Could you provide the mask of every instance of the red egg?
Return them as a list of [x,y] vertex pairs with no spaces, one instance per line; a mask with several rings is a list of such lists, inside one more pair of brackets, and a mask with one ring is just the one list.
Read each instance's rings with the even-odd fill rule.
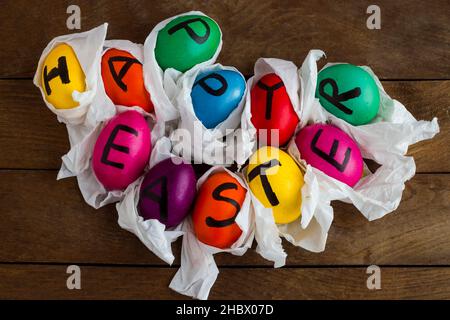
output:
[[[280,77],[273,73],[264,76],[255,84],[251,91],[251,121],[257,130],[259,139],[264,139],[263,143],[277,146],[276,141],[272,141],[271,130],[278,130],[279,138],[279,146],[285,145],[293,135],[299,120],[285,87],[283,82]],[[267,134],[262,133],[262,137],[260,134],[260,129],[267,129]]]

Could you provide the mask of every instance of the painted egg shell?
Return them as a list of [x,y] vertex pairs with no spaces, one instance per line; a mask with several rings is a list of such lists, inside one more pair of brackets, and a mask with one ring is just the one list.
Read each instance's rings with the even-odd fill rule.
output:
[[368,123],[375,118],[378,112],[380,103],[380,97],[378,88],[372,76],[366,71],[360,67],[349,64],[339,64],[325,68],[319,73],[316,91],[316,97],[319,99],[320,103],[327,111],[353,125],[362,125]]
[[101,132],[94,147],[92,162],[93,170],[98,181],[108,190],[123,190],[140,176],[141,176],[149,160],[151,149],[150,131],[145,118],[141,114],[134,110],[130,110],[115,116],[106,125]]
[[294,133],[299,120],[288,95],[284,84],[280,77],[273,73],[264,76],[255,84],[251,91],[251,120],[258,132],[258,137],[262,138],[258,130],[267,129],[267,135],[263,134],[264,139],[267,141],[267,145],[276,145],[276,142],[271,141],[271,130],[278,130],[279,136],[279,145],[282,146],[287,143]]
[[169,158],[160,162],[150,169],[146,175],[141,185],[138,207],[139,213],[145,220],[150,219],[156,219],[170,228],[178,225],[188,214],[195,197],[196,191],[196,178],[194,170],[191,164],[182,163],[178,164],[174,163],[173,159]]
[[239,213],[247,192],[236,179],[226,172],[219,172],[210,175],[202,185],[198,193],[193,213],[193,222],[195,234],[200,241],[211,246],[223,249],[230,248],[241,236],[242,232],[235,220]]
[[208,17],[200,15],[185,15],[174,19],[158,32],[155,50],[155,57],[160,67],[164,70],[168,68],[173,68],[181,72],[185,72],[197,64],[204,62],[212,58],[218,49],[221,38],[221,32],[219,27],[215,21]]
[[41,85],[44,93],[45,99],[57,109],[70,109],[79,106],[78,102],[73,100],[72,95],[73,91],[83,92],[86,90],[85,79],[85,75],[76,55],[72,47],[64,43],[58,45],[51,50],[45,59],[43,64],[41,78]]
[[153,111],[153,105],[150,99],[150,96],[145,87],[144,84],[142,63],[127,51],[115,49],[108,49],[103,55],[101,62],[101,72],[105,90],[108,96],[115,105],[132,106],[138,106],[148,112]]
[[352,187],[361,179],[363,171],[363,160],[358,145],[345,132],[334,126],[323,124],[316,124],[307,126],[300,130],[296,137],[295,142],[303,159],[312,166],[320,170],[326,174]]
[[264,207],[272,209],[275,222],[279,224],[285,224],[293,221],[300,217],[301,213],[301,189],[304,183],[303,175],[300,169],[293,159],[285,152],[275,147],[262,147],[255,152],[250,158],[246,174],[246,178],[253,195],[261,202]]
[[245,80],[241,74],[235,71],[227,70],[220,70],[216,71],[211,71],[199,74],[196,78],[192,90],[191,95],[194,111],[197,117],[203,124],[206,128],[210,129],[214,128],[220,123],[227,119],[233,110],[237,108],[244,94],[246,86]]

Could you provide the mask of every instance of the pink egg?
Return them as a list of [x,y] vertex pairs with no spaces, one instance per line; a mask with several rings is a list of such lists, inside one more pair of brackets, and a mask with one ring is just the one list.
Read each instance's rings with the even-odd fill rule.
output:
[[95,144],[92,161],[93,170],[96,177],[101,184],[108,190],[124,190],[130,184],[142,175],[145,168],[149,160],[151,149],[150,131],[146,120],[139,112],[131,110],[117,115],[110,120],[102,130]]
[[350,136],[335,126],[323,124],[315,124],[304,127],[296,136],[295,142],[300,152],[301,156],[307,163],[328,175],[352,187],[361,179],[363,171],[363,160],[359,148]]

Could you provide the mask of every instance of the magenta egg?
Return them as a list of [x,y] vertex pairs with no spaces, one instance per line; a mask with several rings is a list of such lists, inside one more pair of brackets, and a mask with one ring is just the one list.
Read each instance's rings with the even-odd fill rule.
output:
[[352,187],[361,179],[363,171],[363,161],[359,147],[352,138],[343,131],[335,126],[323,124],[315,124],[304,127],[296,136],[295,141],[302,158],[310,165],[320,170],[326,174]]
[[197,179],[192,165],[187,163],[175,163],[173,159],[169,158],[160,162],[150,169],[146,175],[141,185],[138,207],[139,213],[145,220],[150,219],[157,219],[168,227],[173,227],[178,225],[188,214],[196,195],[196,185]]
[[130,184],[142,175],[149,160],[151,149],[151,144],[150,131],[146,119],[137,111],[132,110],[117,115],[111,119],[102,130],[96,142],[93,152],[92,165],[94,173],[98,181],[108,190],[124,190]]

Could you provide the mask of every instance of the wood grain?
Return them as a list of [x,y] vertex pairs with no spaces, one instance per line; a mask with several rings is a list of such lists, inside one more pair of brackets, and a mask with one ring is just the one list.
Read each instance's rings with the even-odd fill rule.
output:
[[[0,171],[0,211],[2,215],[0,226],[2,245],[0,252],[0,262],[119,264],[165,265],[145,247],[135,236],[121,229],[117,223],[117,213],[112,205],[96,211],[85,204],[77,187],[75,179],[55,180],[56,171]],[[284,242],[285,249],[288,254],[288,265],[293,266],[318,265],[360,265],[373,264],[396,265],[450,265],[450,193],[449,174],[421,174],[416,176],[408,183],[399,209],[383,218],[369,223],[353,206],[335,202],[335,218],[329,234],[326,252],[314,254]],[[225,266],[249,266],[253,265],[266,266],[272,265],[251,250],[241,258],[226,254],[216,255],[217,264]],[[173,245],[176,258],[175,264],[179,264],[181,240]]]
[[[0,158],[0,168],[17,169],[31,168],[36,169],[56,169],[60,167],[61,158],[69,149],[67,133],[64,125],[59,123],[53,113],[46,108],[38,89],[34,87],[31,81],[19,80],[0,80],[0,148],[3,152]],[[404,103],[412,114],[418,119],[430,120],[434,117],[438,117],[441,131],[434,139],[425,141],[412,147],[409,153],[415,157],[418,172],[450,172],[450,113],[450,95],[446,94],[450,89],[450,81],[385,81],[383,84],[387,92],[394,98]],[[441,151],[436,153],[435,149]]]
[[[260,1],[250,4],[246,1],[184,1],[104,0],[96,1],[80,0],[82,31],[86,31],[104,22],[109,22],[108,39],[125,39],[142,43],[155,25],[168,17],[191,10],[200,10],[214,18],[223,29],[224,45],[218,61],[226,65],[233,65],[246,74],[251,74],[254,63],[259,57],[275,57],[291,60],[300,65],[309,49],[324,49],[330,62],[347,62],[372,66],[376,73],[383,79],[450,79],[450,23],[449,19],[450,3],[445,0],[428,2],[403,0],[397,1],[379,0],[377,4],[381,10],[381,30],[369,30],[366,26],[366,21],[369,16],[366,11],[370,3],[355,0],[343,2],[310,0]],[[0,38],[3,44],[0,54],[0,77],[32,77],[43,48],[56,36],[71,33],[66,26],[66,8],[73,2],[44,0],[37,5],[25,0],[8,0],[2,2]]]
[[[450,299],[450,54],[450,2],[446,0],[427,2],[416,0],[376,1],[381,10],[381,30],[368,30],[366,24],[368,3],[355,0],[340,2],[322,0],[217,1],[79,0],[83,32],[104,22],[109,22],[108,39],[126,39],[141,43],[158,22],[173,15],[191,10],[201,10],[216,20],[222,28],[225,43],[217,62],[235,66],[244,74],[251,75],[255,61],[260,57],[275,57],[294,61],[299,67],[310,48],[323,49],[327,55],[326,62],[346,62],[371,66],[390,95],[403,103],[416,118],[428,120],[438,116],[441,132],[433,139],[410,147],[409,154],[414,156],[419,174],[407,183],[400,206],[396,211],[383,218],[369,223],[352,205],[333,202],[335,219],[331,227],[325,253],[315,254],[283,242],[288,258],[286,268],[275,269],[252,249],[240,258],[225,253],[214,256],[221,271],[209,297],[214,299]],[[73,32],[66,29],[66,10],[71,1],[42,0],[37,5],[24,0],[4,0],[0,12],[2,48],[0,52],[0,171],[0,299],[186,299],[167,288],[180,263],[181,240],[172,244],[176,259],[173,267],[168,267],[154,255],[133,235],[117,226],[117,212],[112,204],[97,211],[84,203],[75,179],[55,180],[61,157],[69,148],[66,129],[45,106],[39,92],[31,82],[41,52],[52,37]],[[367,290],[366,265],[381,265],[382,290]],[[68,264],[80,265],[82,273],[82,290],[67,290]]]
[[[254,268],[236,269],[221,268],[217,281],[211,291],[210,299],[246,300],[255,298],[268,300],[321,299],[450,299],[450,268],[415,268],[381,268],[381,290],[368,290],[366,284],[367,279],[366,268],[324,268],[268,269]],[[66,266],[36,265],[0,265],[0,299],[186,299],[167,287],[176,272],[175,268],[109,267],[81,266],[81,290],[68,290],[66,286],[67,277]]]

